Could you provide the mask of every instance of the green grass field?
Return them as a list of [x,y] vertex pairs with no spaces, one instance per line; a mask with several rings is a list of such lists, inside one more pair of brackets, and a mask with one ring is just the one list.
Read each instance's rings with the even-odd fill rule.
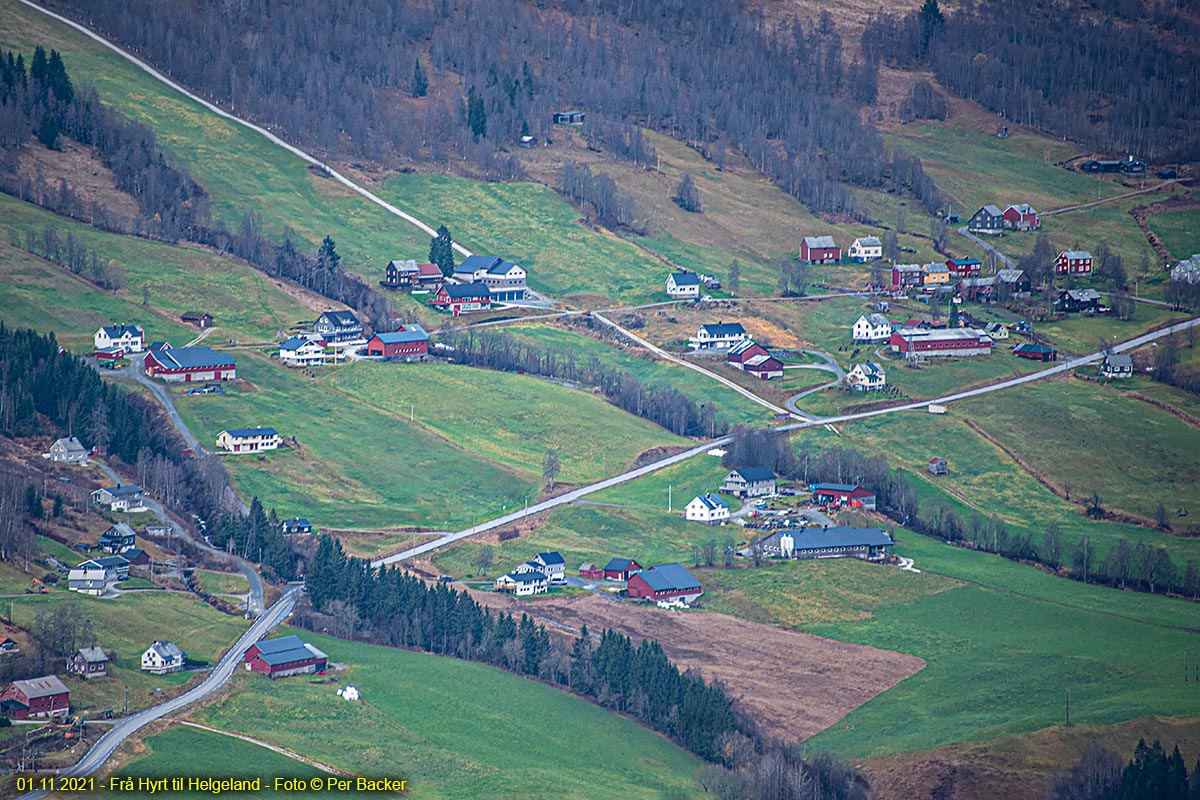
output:
[[205,724],[254,736],[355,774],[406,778],[415,793],[431,798],[478,798],[508,795],[532,798],[576,798],[636,796],[650,798],[692,798],[692,774],[700,763],[660,736],[585,701],[539,683],[478,664],[388,648],[346,642],[304,633],[304,638],[329,653],[332,661],[351,665],[344,681],[359,687],[363,702],[349,704],[335,695],[336,682],[313,683],[303,678],[269,681],[259,675],[237,674],[228,700],[201,710],[194,715]]
[[[1159,502],[1170,508],[1200,508],[1200,490],[1195,477],[1200,474],[1200,431],[1162,411],[1122,396],[1117,392],[1097,384],[1058,381],[1013,389],[1006,403],[996,403],[989,399],[962,402],[961,413],[975,421],[1061,487],[1069,480],[1075,494],[1082,496],[1097,490],[1105,506],[1152,518]],[[1071,452],[1069,461],[1060,456]]]
[[428,362],[403,365],[359,363],[331,374],[329,385],[358,402],[397,418],[415,414],[415,426],[441,438],[481,459],[515,471],[532,484],[541,479],[544,454],[550,449],[559,453],[562,470],[557,480],[564,483],[586,483],[624,471],[641,452],[660,445],[686,445],[688,441],[606,402],[602,397],[529,376],[449,364]]
[[1084,724],[1112,724],[1148,714],[1183,715],[1195,713],[1194,688],[1182,681],[1182,650],[1199,646],[1197,605],[1184,601],[1126,593],[1064,580],[997,557],[952,547],[912,534],[904,534],[898,553],[914,558],[919,569],[964,581],[967,585],[875,609],[868,620],[807,625],[805,631],[914,654],[927,660],[925,669],[872,700],[806,743],[812,750],[829,749],[850,758],[905,752],[957,741],[974,741],[1047,727],[1063,721],[1066,689],[1071,688],[1072,720]]
[[185,167],[212,196],[213,215],[234,229],[250,211],[261,215],[265,231],[278,237],[288,225],[315,248],[326,234],[333,236],[343,257],[343,266],[350,272],[379,269],[392,258],[426,258],[430,238],[412,226],[330,180],[315,177],[301,160],[256,133],[215,115],[163,85],[112,52],[64,26],[12,0],[0,1],[0,48],[24,51],[27,61],[37,44],[60,51],[73,83],[95,85],[103,101],[154,130],[161,148],[177,163]]
[[[105,232],[48,212],[7,195],[0,195],[0,239],[7,243],[14,236],[23,242],[26,231],[39,233],[48,225],[58,227],[60,238],[71,232],[85,248],[98,252],[104,260],[115,259],[124,267],[129,287],[112,295],[77,280],[65,269],[18,251],[0,257],[0,268],[4,268],[4,292],[42,312],[38,329],[46,329],[48,320],[64,326],[64,331],[77,337],[90,336],[102,323],[131,321],[145,324],[148,340],[167,337],[178,347],[195,336],[197,331],[178,322],[181,312],[203,308],[213,314],[219,336],[272,342],[278,332],[316,316],[264,275],[245,264],[198,249],[173,246]],[[148,291],[149,307],[142,307],[143,289]],[[5,243],[5,254],[16,249]]]
[[209,570],[196,570],[195,576],[202,589],[210,593],[225,594],[245,594],[248,590],[248,582],[245,576],[239,572],[235,573],[221,572]]
[[[295,792],[274,791],[274,779],[325,777],[325,773],[309,765],[264,747],[234,737],[192,727],[176,726],[143,739],[133,759],[122,764],[112,776],[155,779],[186,777],[202,777],[262,779],[262,791],[255,796],[281,797]],[[213,797],[212,792],[169,791],[172,800],[197,800]],[[127,797],[128,792],[103,790],[98,795],[109,798]],[[355,793],[347,793],[351,796],[363,796]]]
[[[239,376],[254,384],[249,391],[230,390],[228,396],[178,396],[175,405],[188,426],[206,446],[214,446],[216,436],[223,428],[262,425],[274,426],[286,437],[296,437],[303,449],[286,448],[262,456],[230,457],[223,460],[243,497],[258,496],[267,507],[275,507],[281,516],[302,515],[320,527],[376,528],[414,524],[438,527],[470,525],[473,511],[481,520],[500,513],[504,504],[513,507],[528,493],[536,493],[536,484],[407,422],[407,417],[393,416],[359,403],[349,403],[345,395],[331,389],[329,373],[315,381],[261,357],[239,352]],[[415,365],[388,365],[401,369]]]
[[571,353],[581,365],[595,363],[629,373],[647,386],[666,385],[681,391],[698,404],[712,403],[717,409],[718,416],[732,423],[760,424],[766,420],[766,409],[711,379],[673,364],[634,355],[620,347],[598,341],[586,335],[554,326],[530,324],[507,328],[506,333],[522,341],[543,346],[549,346]]
[[31,627],[40,609],[69,600],[77,602],[91,621],[98,646],[117,655],[107,678],[71,682],[73,708],[88,713],[124,708],[126,685],[130,709],[139,709],[154,704],[153,691],[158,688],[166,690],[182,685],[195,677],[193,673],[178,673],[158,676],[140,671],[140,655],[157,639],[170,640],[179,645],[193,662],[213,664],[237,639],[248,625],[241,617],[225,615],[187,594],[171,592],[138,592],[113,600],[93,598],[73,593],[53,591],[49,594],[17,598],[12,602],[16,625]]
[[1174,259],[1179,260],[1190,257],[1195,251],[1200,253],[1200,210],[1194,210],[1157,213],[1149,217],[1148,224],[1161,240]]

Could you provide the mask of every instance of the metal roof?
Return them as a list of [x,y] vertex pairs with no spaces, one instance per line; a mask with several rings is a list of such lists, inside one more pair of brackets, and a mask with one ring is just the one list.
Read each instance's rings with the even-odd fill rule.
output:
[[638,576],[648,584],[654,592],[668,591],[675,591],[701,588],[701,584],[688,570],[678,563],[672,563],[651,567],[638,573]]
[[745,328],[739,323],[718,323],[702,325],[701,330],[706,331],[710,337],[745,336]]
[[865,546],[883,546],[892,545],[893,541],[888,534],[877,528],[855,528],[843,526],[826,528],[811,527],[802,529],[793,534],[794,550]]
[[754,467],[747,467],[733,470],[733,472],[741,476],[743,480],[750,483],[775,480],[775,473],[771,468],[762,466],[756,466]]
[[430,338],[428,334],[420,325],[414,324],[409,324],[394,332],[382,333],[378,333],[375,335],[382,344],[389,344],[408,343],[413,342],[426,341]]
[[279,436],[277,429],[269,427],[258,427],[260,428],[238,429],[228,429],[222,432],[236,438],[244,438],[274,436]]
[[155,351],[150,355],[166,369],[196,369],[208,367],[227,366],[236,366],[236,361],[229,355],[215,353],[209,346],[199,346]]
[[836,248],[837,246],[832,236],[811,236],[804,237],[803,241],[807,244],[809,248]]
[[56,675],[50,675],[37,678],[13,681],[13,685],[19,688],[24,696],[29,699],[44,697],[66,693],[70,691]]
[[701,283],[698,275],[692,272],[683,271],[671,273],[671,277],[676,286],[687,286],[698,285]]

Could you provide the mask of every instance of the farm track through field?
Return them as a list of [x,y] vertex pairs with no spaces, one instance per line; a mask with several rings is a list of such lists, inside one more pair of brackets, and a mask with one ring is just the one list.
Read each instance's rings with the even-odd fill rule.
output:
[[1146,395],[1137,391],[1128,391],[1121,393],[1125,396],[1144,402],[1165,412],[1175,417],[1191,427],[1200,428],[1200,418],[1196,417],[1155,398]]
[[350,773],[345,772],[316,760],[287,749],[244,734],[235,733],[195,722],[184,720],[180,724],[190,727],[238,739],[270,750],[328,773],[345,777],[351,777]]

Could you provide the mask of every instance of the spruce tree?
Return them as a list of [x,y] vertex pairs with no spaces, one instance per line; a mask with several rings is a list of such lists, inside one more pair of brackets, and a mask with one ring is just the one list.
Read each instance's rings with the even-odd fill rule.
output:
[[414,65],[414,70],[410,86],[410,93],[413,98],[418,98],[426,96],[428,88],[427,76],[420,63],[419,58],[416,58]]
[[431,242],[429,254],[430,262],[438,266],[445,277],[450,277],[453,273],[455,267],[452,238],[447,226],[443,225],[437,229],[436,235]]

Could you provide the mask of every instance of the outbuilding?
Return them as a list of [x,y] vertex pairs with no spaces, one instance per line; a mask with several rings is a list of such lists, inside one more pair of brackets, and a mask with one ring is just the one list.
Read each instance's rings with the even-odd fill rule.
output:
[[13,719],[67,716],[70,708],[70,691],[56,675],[49,675],[36,678],[14,681],[0,696],[0,714]]
[[409,360],[424,360],[428,354],[429,342],[429,334],[418,324],[409,324],[400,327],[393,332],[375,334],[367,343],[367,355],[390,360],[398,359]]
[[621,558],[614,558],[603,568],[603,576],[605,580],[626,581],[634,574],[641,571],[642,567],[635,561],[631,559]]
[[657,601],[677,599],[689,604],[702,594],[701,584],[688,570],[678,563],[653,566],[633,575],[628,580],[627,593],[631,597]]
[[260,672],[272,679],[302,674],[324,674],[327,670],[328,656],[313,645],[302,641],[298,636],[293,635],[257,642],[245,651],[243,657],[246,670]]

